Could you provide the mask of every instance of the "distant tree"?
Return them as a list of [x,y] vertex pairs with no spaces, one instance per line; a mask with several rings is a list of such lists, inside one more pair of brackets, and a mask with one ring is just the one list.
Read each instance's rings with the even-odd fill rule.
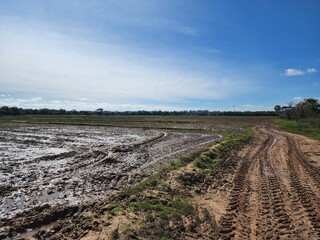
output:
[[279,105],[275,105],[274,109],[276,113],[279,113],[281,110],[281,106]]
[[11,111],[11,115],[20,115],[21,114],[20,109],[16,107],[13,107],[9,110]]
[[50,112],[51,111],[47,108],[43,108],[39,110],[40,114],[49,114]]
[[313,98],[309,98],[303,100],[296,104],[289,103],[288,106],[284,106],[276,105],[274,109],[279,116],[290,120],[292,119],[296,120],[311,119],[319,119],[320,117],[320,104],[318,100]]
[[59,109],[58,113],[62,115],[64,115],[66,112],[67,111],[63,109]]
[[103,108],[99,108],[96,110],[97,114],[101,115],[103,112]]
[[[276,112],[272,111],[256,111],[252,112],[248,111],[244,112],[238,111],[235,112],[231,111],[226,112],[220,111],[196,110],[184,111],[147,111],[143,110],[137,111],[126,111],[122,112],[114,111],[105,111],[101,108],[99,108],[95,111],[81,111],[73,110],[69,111],[62,109],[50,109],[46,108],[38,109],[25,109],[14,107],[1,106],[0,109],[0,116],[9,115],[39,115],[43,114],[54,115],[77,115],[75,114],[84,115],[102,114],[105,115],[158,115],[175,116],[173,115],[182,116],[238,116],[274,116]],[[314,112],[320,112],[320,107],[318,102],[313,100],[307,100],[305,105],[302,104],[304,113],[310,111],[310,108]],[[282,115],[282,111],[286,111],[291,108],[286,106],[282,107],[280,105],[280,112]]]
[[74,109],[72,109],[69,113],[73,115],[79,114],[78,113],[78,111]]

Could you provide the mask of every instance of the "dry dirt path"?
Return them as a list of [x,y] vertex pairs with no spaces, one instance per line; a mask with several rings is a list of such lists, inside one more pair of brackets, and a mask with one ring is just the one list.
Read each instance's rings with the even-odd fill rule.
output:
[[[224,177],[232,176],[232,185],[227,189],[223,189],[230,202],[219,207],[224,208],[218,218],[218,231],[219,239],[320,239],[320,143],[297,135],[277,131],[271,128],[261,127],[254,129],[255,135],[253,142],[238,153],[236,157],[237,161],[234,171],[225,173]],[[235,160],[227,159],[231,164],[235,164]],[[219,193],[212,199],[219,198]]]

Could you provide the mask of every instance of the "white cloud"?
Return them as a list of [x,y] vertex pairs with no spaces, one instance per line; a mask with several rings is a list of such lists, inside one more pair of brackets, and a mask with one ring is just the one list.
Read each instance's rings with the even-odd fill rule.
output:
[[296,104],[297,103],[305,99],[302,97],[294,97],[293,100]]
[[70,101],[66,100],[65,101],[57,100],[50,100],[52,101],[44,100],[37,100],[40,98],[7,98],[3,99],[3,97],[0,101],[0,106],[16,107],[38,109],[42,108],[59,109],[64,108],[62,109],[70,110],[74,109],[79,110],[95,110],[98,108],[103,108],[104,110],[115,111],[131,111],[144,110],[151,111],[155,110],[172,111],[194,110],[198,110],[202,108],[196,107],[182,107],[163,105],[159,105],[153,104],[149,105],[145,104],[132,104],[128,103],[122,104],[115,104],[108,102],[86,102],[74,100]]
[[314,68],[308,68],[307,71],[309,73],[313,73],[318,71]]
[[231,109],[231,110],[242,111],[273,111],[273,107],[269,106],[259,105],[246,104],[244,105],[236,106]]
[[90,101],[92,99],[84,98],[80,98],[77,100],[82,101]]
[[295,69],[289,68],[291,69],[286,69],[285,71],[285,75],[288,76],[295,76],[304,75],[304,71],[303,71],[299,69]]
[[40,24],[33,26],[2,21],[0,25],[0,86],[7,92],[32,92],[44,96],[49,96],[56,99],[65,99],[75,94],[83,99],[97,99],[97,102],[110,102],[115,103],[153,100],[158,101],[178,101],[185,98],[192,99],[222,99],[232,95],[250,92],[253,88],[254,83],[237,75],[233,76],[225,70],[225,68],[216,63],[210,63],[210,71],[202,67],[207,62],[190,61],[178,59],[160,50],[150,53],[134,48],[110,42],[102,44],[89,39],[85,34],[73,36],[64,33],[58,29]]
[[288,76],[300,76],[305,74],[306,73],[314,73],[318,71],[314,68],[308,68],[306,71],[299,69],[290,68],[285,70],[285,75]]
[[30,105],[36,105],[42,102],[43,99],[41,97],[23,98],[16,98],[9,97],[5,98],[1,98],[0,101],[0,106],[10,106],[23,107],[27,107]]

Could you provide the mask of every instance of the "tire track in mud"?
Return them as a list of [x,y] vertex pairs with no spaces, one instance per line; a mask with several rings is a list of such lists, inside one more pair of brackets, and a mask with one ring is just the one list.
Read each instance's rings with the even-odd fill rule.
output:
[[[219,239],[320,239],[320,223],[319,174],[315,174],[319,169],[312,168],[312,166],[306,157],[302,154],[292,136],[265,128],[257,128],[255,131],[255,137],[253,145],[247,148],[244,156],[240,157],[240,162],[234,176],[233,185],[230,194],[228,206],[225,213],[221,218],[218,224],[218,233]],[[279,156],[278,149],[282,151],[284,157]],[[281,160],[281,167],[276,164]]]
[[291,183],[292,189],[296,192],[297,196],[297,201],[301,203],[308,218],[311,223],[311,225],[317,234],[317,235],[320,240],[320,198],[316,195],[314,190],[308,184],[310,184],[309,179],[305,178],[304,174],[301,170],[301,165],[307,173],[309,178],[314,179],[319,191],[319,185],[318,178],[315,177],[313,170],[309,168],[309,164],[305,158],[302,154],[298,149],[294,141],[288,137],[287,138],[289,143],[289,147],[288,152],[291,161],[288,162],[288,167],[289,167]]
[[247,228],[249,220],[247,215],[241,213],[247,212],[248,206],[248,202],[250,187],[247,177],[248,177],[248,172],[253,162],[263,149],[268,143],[270,139],[266,139],[261,146],[257,149],[255,153],[252,157],[248,158],[251,152],[248,152],[245,157],[242,158],[240,167],[234,178],[234,186],[231,192],[230,197],[229,204],[225,215],[222,217],[219,230],[219,235],[221,239],[231,239],[235,236],[235,232],[238,219],[242,228],[241,235],[244,237],[248,238],[250,234],[250,230]]
[[288,142],[289,142],[289,153],[292,157],[293,159],[298,161],[298,165],[299,163],[305,170],[308,174],[314,181],[317,185],[320,190],[320,168],[313,166],[311,164],[306,158],[303,154],[299,149],[296,143],[292,138],[288,137],[286,137]]
[[260,174],[259,179],[260,181],[259,198],[261,204],[260,207],[261,217],[256,223],[257,227],[256,236],[257,237],[264,239],[280,238],[280,236],[284,236],[288,239],[293,239],[293,236],[291,234],[290,229],[292,229],[292,221],[291,217],[287,214],[287,210],[285,207],[285,200],[284,194],[286,190],[282,185],[270,161],[268,160],[269,156],[269,152],[272,147],[276,142],[276,139],[274,135],[268,135],[269,142],[267,146],[264,150],[259,157],[259,166]]

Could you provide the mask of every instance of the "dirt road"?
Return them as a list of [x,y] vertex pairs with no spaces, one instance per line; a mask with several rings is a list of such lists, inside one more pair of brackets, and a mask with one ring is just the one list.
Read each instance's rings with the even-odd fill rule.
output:
[[[221,179],[227,179],[231,177],[230,182],[233,182],[228,189],[223,189],[230,202],[221,207],[221,216],[218,220],[220,239],[320,239],[320,143],[297,135],[280,132],[270,128],[261,127],[255,129],[255,137],[252,143],[237,154],[235,158],[226,159]],[[222,183],[220,188],[226,188]]]

